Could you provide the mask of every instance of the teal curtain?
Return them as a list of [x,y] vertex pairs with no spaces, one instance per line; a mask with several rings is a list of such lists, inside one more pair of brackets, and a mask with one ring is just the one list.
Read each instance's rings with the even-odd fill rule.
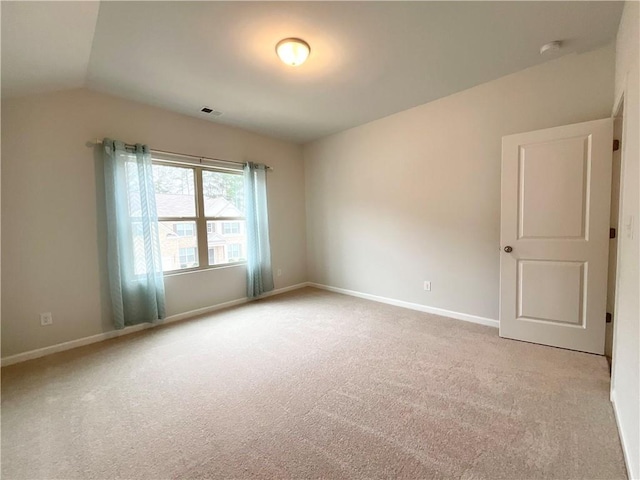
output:
[[244,174],[247,244],[247,294],[248,298],[254,298],[274,289],[271,261],[266,188],[266,166],[249,162],[244,166]]
[[160,249],[157,214],[153,181],[152,162],[148,147],[138,144],[132,149],[127,149],[124,143],[105,138],[103,144],[108,242],[108,268],[112,310],[115,327],[120,329],[130,325],[147,322],[154,322],[165,317],[165,294]]

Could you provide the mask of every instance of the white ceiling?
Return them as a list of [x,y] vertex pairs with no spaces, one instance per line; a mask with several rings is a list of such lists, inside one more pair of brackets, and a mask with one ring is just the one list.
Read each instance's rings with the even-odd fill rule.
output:
[[[301,143],[410,108],[568,53],[587,51],[611,42],[615,37],[622,9],[621,2],[141,2],[101,2],[98,14],[96,2],[2,2],[2,94],[13,96],[42,91],[83,86],[194,116],[212,119],[198,112],[204,104],[225,113],[214,120]],[[304,38],[313,49],[307,62],[298,68],[281,64],[274,51],[276,42],[289,35]],[[565,43],[562,51],[540,57],[540,45],[558,39]]]
[[100,3],[96,1],[80,2],[4,2],[0,4],[1,23],[2,65],[2,97],[82,87],[85,84]]

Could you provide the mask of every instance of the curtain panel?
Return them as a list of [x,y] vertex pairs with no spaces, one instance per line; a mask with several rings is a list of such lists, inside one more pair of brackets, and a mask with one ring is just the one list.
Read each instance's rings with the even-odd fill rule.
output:
[[153,322],[165,318],[165,292],[160,250],[158,224],[153,177],[152,162],[148,146],[137,144],[134,149],[127,150],[124,143],[105,138],[103,142],[108,244],[108,269],[113,319],[116,329],[140,323]]
[[246,212],[247,242],[247,296],[252,299],[274,289],[271,261],[266,186],[266,165],[248,162],[244,168],[245,204]]

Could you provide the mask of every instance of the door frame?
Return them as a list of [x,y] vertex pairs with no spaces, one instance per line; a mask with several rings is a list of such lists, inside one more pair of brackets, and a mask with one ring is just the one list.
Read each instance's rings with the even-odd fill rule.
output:
[[[624,115],[625,95],[624,90],[615,104],[612,114],[612,118],[615,119],[622,117],[621,127],[620,150],[620,180],[618,204],[618,222],[616,228],[618,238],[614,295],[614,315],[617,315],[619,304],[619,291],[621,264],[619,250],[620,252],[620,241],[623,234],[623,214],[624,183],[623,181],[626,163],[625,161],[626,125],[626,116]],[[617,340],[617,323],[614,317],[611,359],[611,365],[610,400],[613,400],[613,395],[615,388],[615,379]]]

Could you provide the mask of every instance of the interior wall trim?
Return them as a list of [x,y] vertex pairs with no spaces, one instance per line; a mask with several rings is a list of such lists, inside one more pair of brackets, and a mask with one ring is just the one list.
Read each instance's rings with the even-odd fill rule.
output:
[[[156,324],[147,323],[126,327],[121,330],[114,330],[62,343],[33,350],[2,358],[1,365],[3,367],[88,345],[163,325],[196,317],[223,309],[241,305],[250,301],[247,297],[189,311],[167,317],[162,323]],[[303,282],[298,284],[277,289],[267,293],[259,298],[265,298],[309,286],[324,290],[343,294],[387,304],[483,325],[498,328],[499,321],[493,319],[399,300],[311,282]]]
[[626,435],[625,437],[624,429],[619,419],[618,409],[617,407],[615,390],[611,390],[610,398],[613,408],[614,416],[619,436],[628,477],[630,479],[636,479],[640,478],[640,471],[634,472],[630,460],[631,456],[628,447],[629,443],[625,441]]
[[316,283],[308,282],[309,286],[333,292],[370,300],[409,309],[451,318],[492,327],[499,328],[499,321],[494,319],[433,307],[375,295],[346,289]]
[[[69,350],[137,332],[151,328],[200,316],[223,309],[244,304],[252,300],[245,297],[214,305],[193,310],[170,316],[165,319],[161,322],[156,324],[147,323],[126,327],[120,330],[114,330],[37,349],[2,358],[1,365],[3,367],[46,356],[52,354]],[[284,293],[308,286],[307,282],[301,283],[277,289],[266,293],[258,298],[260,299]]]

